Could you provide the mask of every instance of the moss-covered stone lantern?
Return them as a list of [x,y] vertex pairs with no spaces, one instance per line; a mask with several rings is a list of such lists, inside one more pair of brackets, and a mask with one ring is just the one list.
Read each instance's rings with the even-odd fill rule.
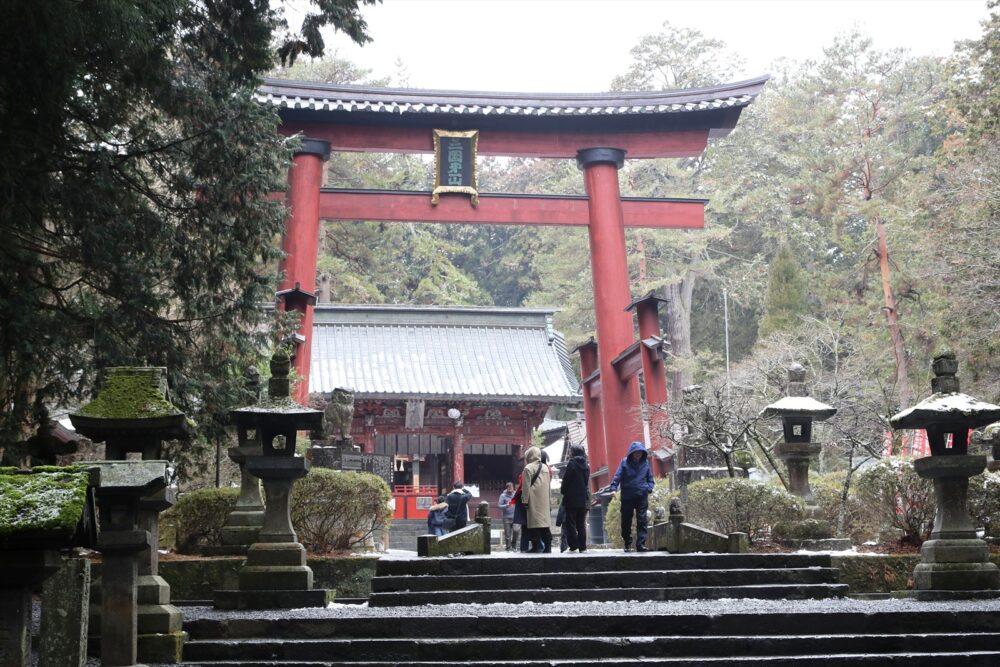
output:
[[[163,459],[162,446],[165,440],[187,440],[186,416],[167,399],[167,369],[162,367],[116,367],[106,369],[104,385],[92,401],[69,416],[77,432],[95,441],[105,443],[105,460],[122,462],[131,453],[139,453],[143,461],[158,461]],[[175,500],[173,490],[164,485],[155,488],[139,502],[139,528],[151,535],[150,545],[143,550],[139,560],[138,595],[139,660],[161,663],[179,663],[185,634],[182,630],[183,617],[179,609],[170,603],[170,586],[158,573],[159,514],[173,505]],[[99,607],[91,623],[93,634],[100,626]]]
[[990,404],[961,393],[957,376],[958,364],[953,353],[944,351],[933,359],[932,395],[890,418],[890,425],[895,429],[926,429],[932,455],[913,461],[917,475],[933,481],[937,506],[935,521],[929,540],[921,546],[921,562],[914,570],[915,598],[928,600],[979,597],[996,597],[1000,584],[1000,569],[990,561],[987,544],[979,538],[969,515],[967,499],[969,478],[984,471],[987,461],[986,455],[968,455],[969,434],[971,430],[1000,420],[1000,406]]
[[239,575],[239,591],[215,591],[215,607],[231,609],[294,608],[326,605],[328,591],[312,589],[313,573],[306,563],[305,549],[298,541],[291,523],[289,501],[294,480],[306,475],[310,466],[307,459],[295,455],[297,435],[299,431],[313,431],[322,428],[323,416],[321,411],[303,406],[291,399],[289,374],[292,359],[284,348],[279,347],[270,360],[271,377],[268,382],[268,395],[256,404],[234,410],[229,414],[239,432],[254,433],[261,446],[261,454],[246,457],[246,470],[263,481],[266,498],[264,520],[256,542],[248,548],[246,561]]
[[[93,488],[100,475],[96,470],[82,467],[59,468],[41,467],[31,471],[23,471],[12,468],[0,468],[0,666],[27,667],[32,664],[31,639],[32,591],[43,581],[59,570],[64,562],[59,552],[75,546],[94,547],[97,539],[97,519]],[[78,628],[76,660],[86,659],[80,650],[82,636]],[[65,633],[70,635],[74,628],[63,627]],[[62,612],[71,617],[74,610],[66,609]],[[77,617],[81,616],[82,609],[76,609]]]

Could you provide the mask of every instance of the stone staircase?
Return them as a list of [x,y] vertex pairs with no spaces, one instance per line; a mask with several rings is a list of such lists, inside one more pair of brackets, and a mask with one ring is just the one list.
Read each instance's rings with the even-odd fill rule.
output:
[[390,527],[389,536],[389,548],[401,550],[413,551],[417,551],[417,536],[427,534],[427,523],[425,519],[394,519]]
[[[679,666],[754,663],[766,665],[1000,665],[1000,615],[966,607],[848,600],[827,555],[695,554],[691,555],[598,553],[536,556],[467,557],[379,561],[368,607],[250,615],[194,614],[184,625],[191,638],[185,648],[185,664],[318,667],[322,665],[382,666],[531,665],[633,665],[637,662]],[[485,608],[472,604],[514,602]]]
[[660,601],[690,599],[749,598],[772,599],[813,599],[845,596],[849,587],[838,583],[838,571],[831,567],[830,556],[781,554],[718,554],[674,555],[650,552],[643,554],[603,553],[509,558],[475,557],[378,561],[369,604],[373,607],[459,603],[536,603],[602,601]]

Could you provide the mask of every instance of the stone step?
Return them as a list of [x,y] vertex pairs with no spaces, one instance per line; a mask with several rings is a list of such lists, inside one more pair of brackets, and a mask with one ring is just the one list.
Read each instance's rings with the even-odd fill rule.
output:
[[835,568],[810,567],[773,570],[758,569],[680,570],[649,570],[619,571],[496,574],[475,576],[428,575],[420,576],[377,576],[372,579],[372,593],[411,591],[461,591],[471,585],[481,589],[494,590],[527,589],[596,589],[604,587],[623,588],[721,586],[741,586],[746,585],[839,583],[838,572]]
[[494,603],[524,603],[638,601],[669,601],[699,599],[750,598],[755,599],[785,599],[794,600],[845,597],[850,587],[843,584],[767,584],[742,586],[715,586],[575,589],[551,589],[469,590],[399,592],[371,593],[368,606],[375,607],[434,605],[457,603],[489,604]]
[[628,553],[606,551],[602,553],[582,553],[488,556],[467,556],[447,558],[396,559],[382,558],[376,564],[376,576],[465,575],[558,572],[595,572],[645,570],[778,569],[820,567],[832,567],[830,555],[799,554],[671,554],[664,552]]
[[445,639],[385,639],[213,640],[189,642],[185,647],[185,661],[204,662],[242,660],[305,661],[330,660],[332,656],[349,657],[352,662],[381,661],[425,663],[458,661],[477,664],[511,661],[549,661],[642,660],[669,658],[724,658],[734,656],[772,658],[780,656],[823,655],[830,661],[843,654],[921,654],[1000,651],[1000,633],[936,633],[924,634],[805,635],[801,636],[763,635],[720,637],[685,636],[621,637],[539,637],[527,639],[461,637]]
[[[881,667],[885,666],[914,667],[996,667],[1000,662],[1000,651],[958,652],[928,654],[905,652],[888,654],[848,653],[835,656],[812,654],[796,656],[708,657],[667,657],[642,659],[641,664],[661,664],[673,667],[702,667],[706,665],[763,665],[767,667],[800,667],[804,666],[841,667]],[[503,661],[489,660],[478,662],[452,661],[422,661],[418,662],[400,661],[292,661],[278,660],[250,661],[246,660],[207,662],[184,662],[190,667],[221,667],[228,666],[251,667],[275,667],[279,666],[300,667],[452,667],[491,665],[499,666],[562,667],[569,665],[612,667],[635,667],[638,660],[632,658],[623,660],[529,660]]]
[[265,638],[269,639],[332,638],[344,639],[494,637],[506,639],[557,636],[590,637],[660,635],[666,627],[675,635],[715,637],[746,635],[811,635],[820,629],[829,634],[855,635],[871,633],[875,629],[884,634],[908,634],[980,632],[1000,633],[1000,614],[959,610],[935,611],[923,610],[855,612],[850,611],[778,613],[725,613],[708,616],[697,614],[666,614],[630,615],[578,614],[572,617],[549,614],[539,609],[535,615],[513,615],[484,618],[468,615],[441,618],[430,613],[421,614],[411,613],[388,619],[381,617],[322,618],[296,617],[294,610],[278,618],[206,618],[187,620],[184,625],[192,640]]

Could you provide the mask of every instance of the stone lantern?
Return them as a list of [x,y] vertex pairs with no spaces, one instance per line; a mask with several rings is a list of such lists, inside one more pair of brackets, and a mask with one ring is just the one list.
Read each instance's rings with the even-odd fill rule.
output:
[[215,591],[214,602],[217,608],[234,609],[293,608],[323,606],[327,603],[327,591],[312,589],[313,573],[306,563],[305,549],[298,541],[291,523],[289,501],[294,480],[305,476],[309,469],[309,461],[294,454],[298,431],[313,431],[322,428],[323,416],[321,411],[304,407],[291,399],[289,375],[291,360],[287,351],[279,347],[270,360],[271,377],[268,383],[268,396],[257,404],[231,411],[231,417],[239,432],[254,433],[261,446],[261,454],[246,457],[246,470],[263,481],[266,497],[264,520],[256,542],[248,548],[246,561],[239,575],[239,591]]
[[777,444],[774,451],[777,458],[784,461],[788,471],[790,492],[802,499],[806,505],[805,520],[775,527],[775,532],[780,535],[779,541],[793,547],[812,550],[837,550],[850,548],[851,544],[846,538],[832,538],[832,530],[828,522],[817,518],[818,511],[808,477],[810,461],[821,452],[821,444],[812,440],[812,422],[825,420],[837,413],[836,409],[809,396],[805,378],[805,370],[800,364],[794,363],[788,368],[788,384],[785,397],[764,408],[760,414],[764,418],[780,417],[783,425],[783,441]]
[[[78,466],[66,468],[47,468],[42,472],[0,469],[0,664],[4,667],[28,667],[32,664],[31,643],[32,593],[37,586],[65,566],[61,553],[75,546],[94,547],[98,537],[94,490],[99,478],[98,470]],[[86,632],[85,591],[75,590],[78,602],[75,609],[68,604],[57,611],[69,621],[54,628],[61,636],[47,646],[43,635],[41,652],[44,656],[42,664],[54,657],[66,664],[83,664],[85,660]],[[43,615],[55,618],[49,607],[54,600],[46,600],[43,606]],[[90,579],[87,570],[83,579]],[[58,652],[50,650],[53,644]]]
[[[264,504],[260,491],[260,480],[249,472],[246,467],[247,457],[259,456],[262,452],[256,429],[245,422],[237,427],[238,446],[229,448],[227,453],[230,459],[239,466],[241,483],[239,496],[232,511],[228,514],[221,532],[221,546],[208,546],[203,549],[205,553],[213,555],[245,555],[250,545],[256,542],[264,518]],[[246,373],[245,384],[246,391],[255,401],[259,401],[259,373],[255,367],[250,367]]]
[[[139,453],[143,461],[159,461],[163,459],[162,445],[165,440],[187,440],[186,416],[167,400],[167,372],[165,367],[115,367],[106,369],[106,380],[98,395],[69,418],[77,431],[95,442],[105,442],[105,459],[111,461],[125,461],[130,453]],[[138,574],[138,652],[140,660],[163,663],[179,663],[186,634],[182,630],[183,617],[179,609],[170,603],[170,585],[158,574],[159,514],[175,504],[174,492],[164,484],[151,489],[138,505],[138,530],[150,533],[150,543],[141,550]],[[99,617],[92,620],[92,627],[98,625]]]
[[764,418],[780,417],[783,425],[784,441],[775,445],[775,455],[781,460],[785,461],[789,475],[790,492],[801,498],[809,505],[813,504],[814,498],[808,479],[808,471],[811,458],[819,454],[822,445],[812,441],[812,425],[814,421],[822,421],[836,414],[836,409],[808,396],[808,389],[805,383],[805,369],[795,362],[788,369],[787,396],[765,407],[760,414]]
[[980,401],[959,391],[959,381],[956,376],[958,365],[953,353],[945,352],[935,357],[932,366],[935,376],[932,380],[933,394],[916,405],[902,411],[889,419],[893,429],[925,429],[932,455],[913,461],[918,476],[933,480],[937,505],[935,521],[930,537],[921,547],[921,562],[914,570],[914,596],[921,600],[958,599],[972,597],[995,597],[1000,586],[1000,569],[990,561],[987,544],[979,538],[968,513],[967,498],[969,478],[986,469],[986,456],[968,455],[969,431],[1000,420],[1000,407]]

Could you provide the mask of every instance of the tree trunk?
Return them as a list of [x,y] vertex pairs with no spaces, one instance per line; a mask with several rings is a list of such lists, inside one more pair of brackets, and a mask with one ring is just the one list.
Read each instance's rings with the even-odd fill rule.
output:
[[667,308],[668,313],[667,330],[671,346],[671,353],[675,360],[674,368],[670,374],[671,385],[669,393],[671,413],[676,413],[680,408],[679,404],[682,395],[681,391],[688,383],[688,374],[687,365],[692,356],[691,335],[691,304],[697,275],[690,271],[685,273],[681,281],[665,287],[665,296],[668,301]]
[[900,405],[900,409],[909,407],[912,402],[911,389],[909,383],[909,361],[898,319],[898,314],[890,280],[886,230],[884,222],[880,216],[876,215],[874,221],[878,239],[878,252],[884,301],[883,310],[885,314],[892,345],[895,362],[895,378]]

